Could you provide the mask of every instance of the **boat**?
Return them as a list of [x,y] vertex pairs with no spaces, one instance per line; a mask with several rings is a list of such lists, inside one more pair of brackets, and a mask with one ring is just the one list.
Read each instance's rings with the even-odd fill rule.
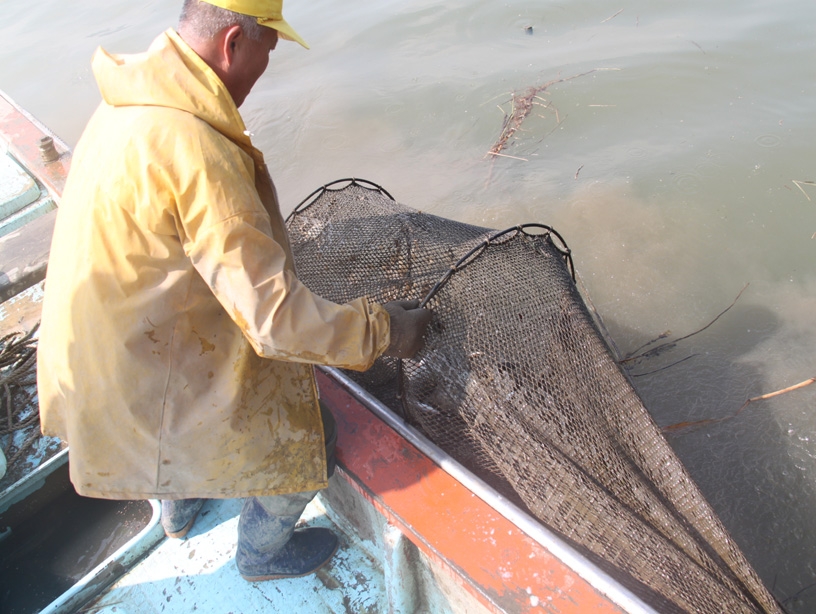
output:
[[[0,486],[0,612],[294,612],[497,613],[547,612],[652,613],[657,609],[571,542],[549,528],[518,501],[507,497],[450,455],[344,371],[318,366],[316,372],[321,399],[334,415],[338,426],[337,469],[328,486],[308,505],[302,521],[308,525],[330,527],[340,536],[340,547],[331,562],[313,574],[300,578],[253,583],[242,580],[234,563],[240,499],[208,500],[186,539],[166,539],[159,521],[159,501],[110,501],[78,497],[68,479],[68,449],[62,441],[36,436],[36,398],[29,380],[23,417],[28,431],[15,442],[18,467],[10,467]],[[71,161],[70,147],[0,91],[0,152],[22,187],[0,205],[13,218],[0,239],[0,340],[18,340],[21,346],[35,341],[54,219]]]
[[[209,500],[186,540],[166,539],[159,523],[159,502],[131,502],[129,513],[112,501],[109,510],[78,515],[70,513],[78,504],[64,499],[72,490],[67,476],[68,448],[45,437],[21,463],[26,470],[0,492],[0,563],[9,556],[11,536],[27,530],[41,536],[45,523],[59,523],[61,533],[100,543],[88,547],[109,552],[112,539],[118,547],[91,568],[82,570],[82,561],[66,562],[74,549],[82,559],[89,548],[47,542],[45,552],[33,552],[37,544],[25,543],[25,556],[39,562],[33,577],[8,587],[11,576],[4,575],[0,606],[4,612],[25,611],[60,612],[226,611],[395,612],[582,612],[651,612],[648,606],[540,523],[472,474],[338,369],[317,368],[321,397],[336,417],[338,428],[338,468],[328,487],[306,508],[305,523],[334,528],[342,545],[331,562],[315,574],[302,578],[254,584],[241,579],[233,562],[240,500]],[[44,290],[44,276],[54,219],[71,161],[70,147],[0,91],[0,147],[3,159],[28,176],[26,195],[0,235],[0,338],[17,331],[23,336],[36,326]],[[89,519],[108,527],[105,515],[132,519],[129,531],[108,528],[115,538],[82,524]],[[32,584],[52,584],[51,592],[27,599],[15,593],[46,593]],[[81,577],[66,571],[59,566],[81,569]],[[25,526],[28,518],[36,518],[34,526]]]

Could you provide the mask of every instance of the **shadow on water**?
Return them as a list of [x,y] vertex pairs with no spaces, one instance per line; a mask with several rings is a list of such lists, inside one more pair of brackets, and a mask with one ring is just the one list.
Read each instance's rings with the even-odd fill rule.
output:
[[[736,417],[713,423],[704,423],[666,433],[667,439],[752,565],[772,592],[790,613],[816,612],[816,571],[812,554],[816,549],[816,487],[809,477],[815,469],[812,456],[808,465],[797,457],[792,435],[796,430],[813,431],[804,424],[794,424],[805,419],[801,407],[812,400],[815,392],[810,389],[751,404]],[[739,304],[715,324],[656,357],[641,360],[628,368],[634,383],[653,417],[661,427],[733,416],[748,398],[774,390],[774,384],[764,380],[760,365],[749,358],[761,342],[778,333],[783,323],[773,311],[759,305]],[[613,322],[607,322],[617,339],[642,339],[642,333],[622,327]]]

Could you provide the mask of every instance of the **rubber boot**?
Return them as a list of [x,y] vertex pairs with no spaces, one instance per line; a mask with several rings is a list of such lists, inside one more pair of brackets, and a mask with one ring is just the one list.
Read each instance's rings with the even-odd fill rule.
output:
[[179,500],[161,500],[161,523],[167,536],[171,538],[182,538],[187,534],[193,525],[199,512],[206,499],[183,499]]
[[312,527],[294,530],[302,511],[317,492],[312,492],[263,498],[268,503],[271,499],[280,513],[274,514],[267,510],[256,497],[246,500],[239,519],[236,563],[241,576],[246,580],[252,582],[274,579],[299,577],[315,572],[331,559],[338,546],[338,539],[328,528]]
[[[294,530],[296,525],[305,508],[319,491],[310,491],[284,495],[250,498],[245,501],[239,520],[236,564],[243,578],[249,581],[255,581],[302,576],[314,572],[330,560],[338,546],[338,538],[329,529],[313,527]],[[336,423],[331,413],[321,402],[320,406],[325,440],[328,478],[332,476],[335,468],[337,432]]]

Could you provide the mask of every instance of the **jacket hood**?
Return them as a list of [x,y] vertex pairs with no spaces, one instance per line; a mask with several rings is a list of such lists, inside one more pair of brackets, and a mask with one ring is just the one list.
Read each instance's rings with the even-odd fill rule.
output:
[[123,55],[111,54],[100,47],[95,53],[92,62],[92,68],[104,101],[113,106],[160,106],[183,110],[198,117],[232,140],[251,147],[244,123],[230,94],[216,74],[180,37],[173,29],[169,29],[155,39],[147,51],[143,53]]

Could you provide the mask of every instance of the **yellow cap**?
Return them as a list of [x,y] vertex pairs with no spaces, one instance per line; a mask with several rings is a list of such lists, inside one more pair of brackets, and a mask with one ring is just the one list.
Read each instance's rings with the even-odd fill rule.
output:
[[212,5],[241,14],[256,17],[259,24],[276,30],[281,38],[297,42],[307,49],[310,48],[305,42],[284,19],[282,13],[283,0],[201,0]]

